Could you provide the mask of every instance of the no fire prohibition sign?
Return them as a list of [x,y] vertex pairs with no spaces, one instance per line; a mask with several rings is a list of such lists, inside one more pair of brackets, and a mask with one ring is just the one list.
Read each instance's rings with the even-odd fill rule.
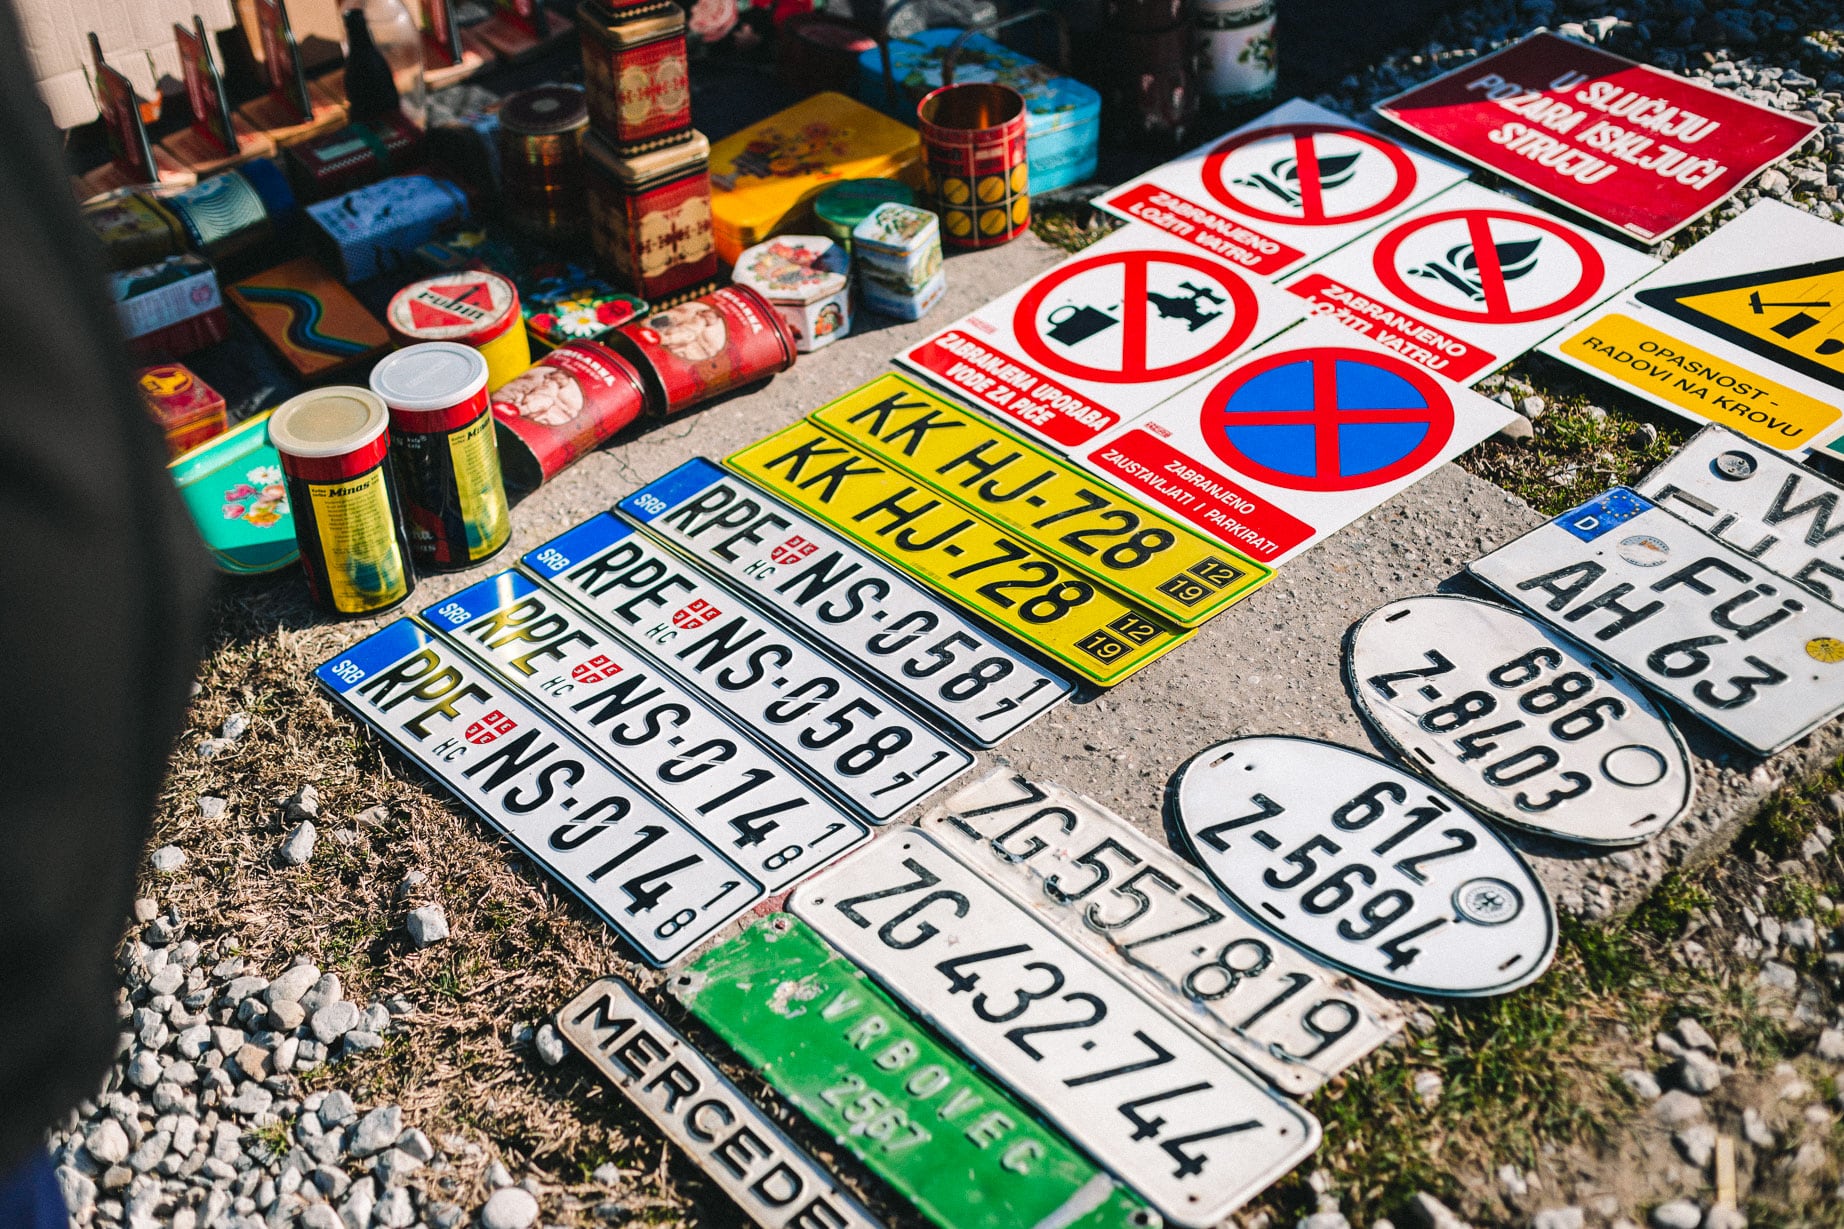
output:
[[1140,415],[1171,394],[1304,315],[1303,305],[1264,282],[1253,281],[1221,260],[1142,227],[1131,227],[1093,246],[903,354],[898,361],[982,408],[1011,419],[1054,446],[1079,450],[1112,427]]

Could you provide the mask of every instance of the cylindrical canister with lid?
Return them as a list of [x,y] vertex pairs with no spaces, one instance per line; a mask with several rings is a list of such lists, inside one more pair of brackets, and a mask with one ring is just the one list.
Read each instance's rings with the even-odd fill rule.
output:
[[1207,105],[1217,110],[1227,110],[1264,102],[1274,96],[1278,65],[1276,39],[1276,0],[1197,0],[1195,17],[1200,90]]
[[487,362],[478,350],[455,342],[425,342],[393,352],[375,365],[370,378],[371,390],[388,405],[392,428],[390,451],[413,557],[419,565],[445,570],[466,568],[495,554],[510,541],[510,520],[487,389]]
[[717,276],[718,258],[712,233],[708,140],[694,130],[687,141],[636,155],[621,156],[593,130],[584,139],[592,247],[604,271],[618,285],[657,306],[679,302],[705,292]]
[[458,270],[417,281],[397,292],[387,305],[386,324],[400,347],[430,341],[459,342],[479,350],[488,363],[487,389],[494,389],[524,371],[531,363],[530,346],[516,286],[507,278],[485,270]]
[[848,254],[853,251],[853,229],[880,205],[893,202],[907,206],[915,204],[915,192],[900,180],[884,178],[841,181],[822,190],[814,200],[813,209],[819,231],[839,244]]
[[583,204],[583,137],[589,125],[589,114],[582,87],[549,83],[509,95],[501,105],[497,132],[504,203],[509,220],[532,235],[551,241],[566,241],[584,236],[588,219]]
[[499,426],[499,443],[507,483],[523,490],[537,487],[643,415],[647,408],[647,392],[639,372],[629,360],[593,340],[564,344],[491,394],[492,412]]
[[668,417],[791,367],[796,359],[795,338],[781,314],[759,294],[744,286],[732,285],[649,315],[609,333],[604,341],[633,364],[645,383],[653,413]]
[[619,154],[628,155],[686,139],[691,130],[691,104],[687,63],[686,24],[682,9],[671,3],[650,3],[622,6],[615,10],[587,0],[577,8],[588,109],[598,134]]
[[333,613],[350,616],[374,613],[402,604],[413,591],[415,580],[398,509],[395,477],[388,462],[390,417],[385,403],[368,389],[332,386],[301,393],[275,409],[268,422],[269,439],[280,456],[306,579],[315,602]]

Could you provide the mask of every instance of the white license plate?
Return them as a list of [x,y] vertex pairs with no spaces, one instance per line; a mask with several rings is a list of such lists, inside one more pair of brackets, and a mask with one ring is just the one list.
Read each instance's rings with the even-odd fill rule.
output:
[[912,1009],[929,1021],[1155,1207],[1171,1224],[1201,1227],[1217,1223],[1313,1152],[1321,1135],[1317,1121],[1174,1019],[918,829],[892,831],[794,890],[789,907]]
[[592,907],[653,966],[664,967],[766,895],[762,886],[714,847],[556,729],[506,687],[407,618],[389,625],[316,669],[317,678],[328,691]]
[[1101,805],[1054,784],[1036,784],[1006,769],[959,790],[927,813],[920,823],[941,843],[973,863],[1012,896],[1147,994],[1287,1092],[1304,1096],[1376,1048],[1403,1025],[1402,1011],[1366,986],[1315,962],[1249,921],[1196,869]]
[[1467,570],[1503,595],[1751,751],[1764,755],[1780,750],[1844,711],[1844,611],[1793,585],[1757,562],[1626,488],[1615,488],[1470,564]]
[[1224,892],[1262,925],[1330,963],[1374,982],[1418,993],[1476,997],[1506,993],[1536,980],[1553,956],[1557,932],[1550,898],[1520,856],[1489,827],[1427,783],[1370,755],[1318,740],[1288,736],[1238,738],[1203,750],[1180,770],[1174,788],[1178,827],[1200,863]]
[[740,727],[626,645],[523,574],[509,570],[482,581],[423,611],[423,618],[468,650],[533,704],[642,785],[695,830],[775,893],[869,837],[869,828],[751,739]]
[[1072,691],[1072,683],[1006,646],[921,589],[901,573],[803,514],[705,460],[696,458],[620,502],[619,511],[780,612],[817,641],[837,651],[925,711],[933,713],[981,747],[993,746],[1060,702]]
[[761,1111],[720,1070],[665,1021],[624,982],[605,977],[587,988],[556,1014],[557,1029],[611,1083],[714,1181],[754,1223],[768,1229],[878,1229],[880,1223]]
[[1650,473],[1637,487],[1640,493],[1700,529],[1836,605],[1844,605],[1844,488],[1776,451],[1762,447],[1720,425],[1702,428],[1681,450]]
[[1477,810],[1510,824],[1554,837],[1607,847],[1637,844],[1657,834],[1688,810],[1695,790],[1689,752],[1674,726],[1632,683],[1541,624],[1496,604],[1454,595],[1424,595],[1388,604],[1360,620],[1346,641],[1346,680],[1361,713],[1411,766],[1431,777]]
[[965,771],[973,761],[968,752],[787,630],[697,567],[610,514],[600,514],[526,555],[522,561],[549,585],[785,753],[795,765],[873,822],[884,823]]

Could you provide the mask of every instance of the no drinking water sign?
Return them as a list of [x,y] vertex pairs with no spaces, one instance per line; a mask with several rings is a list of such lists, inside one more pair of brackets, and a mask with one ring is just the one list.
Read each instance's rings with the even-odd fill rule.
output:
[[1650,245],[1661,241],[1727,198],[1756,174],[1800,145],[1818,128],[1816,124],[1544,31],[1378,104],[1377,113],[1440,146]]

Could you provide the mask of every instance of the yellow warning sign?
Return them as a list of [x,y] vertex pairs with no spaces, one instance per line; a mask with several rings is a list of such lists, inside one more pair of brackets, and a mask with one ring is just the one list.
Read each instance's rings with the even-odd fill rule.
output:
[[1674,407],[1695,419],[1720,423],[1768,447],[1787,452],[1810,444],[1840,418],[1840,410],[1793,390],[1616,311],[1580,329],[1560,345],[1561,354],[1606,375],[1612,381]]
[[1643,291],[1637,296],[1642,303],[1808,377],[1844,390],[1844,257]]

